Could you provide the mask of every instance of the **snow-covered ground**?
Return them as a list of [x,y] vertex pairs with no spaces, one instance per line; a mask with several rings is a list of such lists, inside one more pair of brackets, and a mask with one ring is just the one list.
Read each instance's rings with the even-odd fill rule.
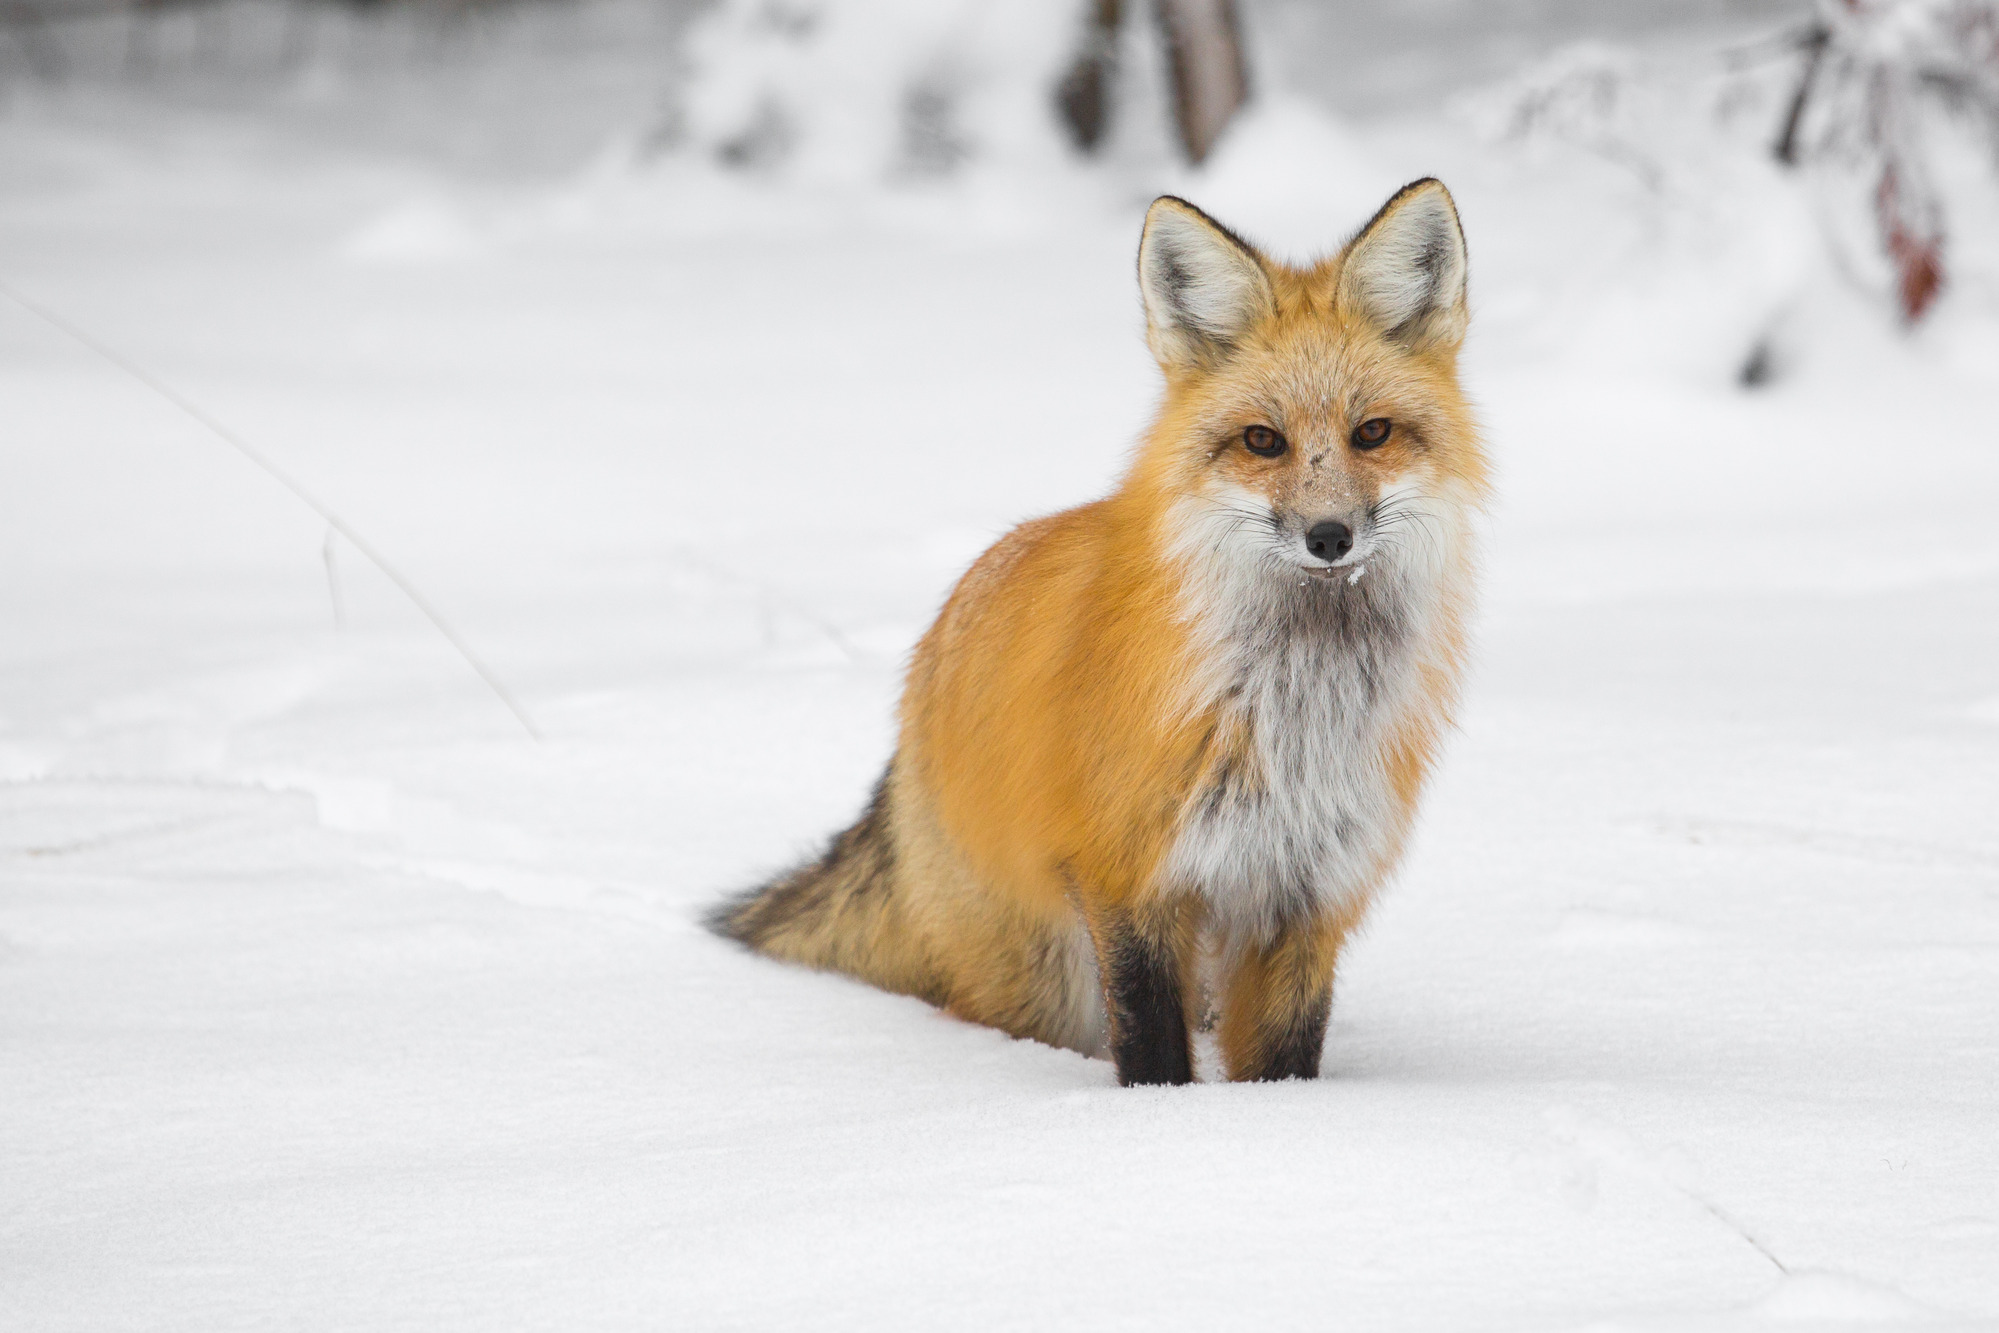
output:
[[[534,743],[393,586],[268,478],[103,359],[0,298],[0,1325],[9,1329],[442,1328],[1999,1328],[1999,317],[1974,268],[1919,335],[1906,338],[1824,271],[1803,209],[1749,165],[1657,186],[1583,153],[1513,151],[1435,115],[1339,124],[1274,93],[1206,176],[1035,169],[858,192],[739,181],[631,148],[651,113],[643,43],[622,40],[531,62],[510,47],[356,87],[318,67],[232,98],[93,78],[17,89],[0,119],[0,277],[184,391],[292,472],[395,560],[519,695],[546,737]],[[1167,184],[1287,249],[1334,243],[1397,183],[1433,171],[1454,185],[1470,233],[1478,316],[1466,370],[1502,471],[1475,683],[1411,858],[1343,972],[1321,1082],[1120,1091],[1109,1065],[960,1024],[913,1001],[747,957],[694,924],[704,905],[799,855],[853,814],[886,755],[900,659],[962,566],[1008,524],[1102,492],[1151,405],[1130,264],[1144,198]],[[510,87],[567,107],[509,152]],[[1752,393],[1733,374],[1771,329],[1782,374]]]

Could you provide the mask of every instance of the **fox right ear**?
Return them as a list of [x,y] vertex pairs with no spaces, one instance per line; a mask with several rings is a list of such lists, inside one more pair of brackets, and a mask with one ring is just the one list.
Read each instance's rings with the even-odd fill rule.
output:
[[1412,347],[1455,346],[1463,339],[1466,325],[1466,250],[1461,224],[1449,191],[1435,178],[1424,178],[1406,186],[1388,201],[1345,250],[1338,283],[1341,307],[1372,322],[1392,339]]
[[1198,209],[1178,198],[1162,195],[1149,208],[1139,249],[1139,280],[1146,313],[1148,344],[1163,367],[1191,368],[1225,357],[1240,337],[1275,309],[1274,295],[1259,257],[1247,244]]

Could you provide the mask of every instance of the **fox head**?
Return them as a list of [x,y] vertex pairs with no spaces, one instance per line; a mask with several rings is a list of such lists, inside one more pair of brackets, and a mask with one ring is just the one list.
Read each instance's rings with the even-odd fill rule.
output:
[[1304,588],[1295,596],[1339,596],[1362,579],[1437,584],[1467,562],[1468,518],[1483,502],[1487,477],[1471,414],[1458,386],[1455,362],[1467,325],[1465,244],[1453,200],[1441,182],[1425,178],[1402,189],[1338,253],[1304,268],[1277,263],[1182,199],[1161,197],[1148,212],[1137,261],[1149,344],[1167,380],[1161,416],[1138,459],[1132,480],[1164,499],[1168,546],[1214,571],[1240,591]]

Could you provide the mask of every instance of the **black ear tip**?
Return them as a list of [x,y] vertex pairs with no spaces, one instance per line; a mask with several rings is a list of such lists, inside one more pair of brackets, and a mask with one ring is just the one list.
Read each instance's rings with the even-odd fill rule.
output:
[[[1152,232],[1152,224],[1162,211],[1176,212],[1186,219],[1190,219],[1206,230],[1222,238],[1256,262],[1262,263],[1261,252],[1252,242],[1202,209],[1181,197],[1168,194],[1158,196],[1148,208],[1141,239],[1142,247]],[[1171,209],[1161,209],[1169,204]]]
[[1146,218],[1148,223],[1163,214],[1176,214],[1183,218],[1191,219],[1218,230],[1226,231],[1222,224],[1196,205],[1184,198],[1169,194],[1164,194],[1157,197],[1147,209]]
[[1458,234],[1459,245],[1463,245],[1463,228],[1454,197],[1439,178],[1427,176],[1411,182],[1403,187],[1385,204],[1362,230],[1362,235],[1395,210],[1397,206],[1419,195],[1441,200],[1449,225],[1453,225]]
[[1454,198],[1447,186],[1437,177],[1427,176],[1411,182],[1398,191],[1395,199],[1399,201],[1420,194],[1438,194],[1455,211]]

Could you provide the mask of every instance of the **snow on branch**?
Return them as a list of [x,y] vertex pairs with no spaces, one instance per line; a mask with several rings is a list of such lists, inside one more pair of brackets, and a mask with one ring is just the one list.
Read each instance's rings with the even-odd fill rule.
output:
[[1773,152],[1785,166],[1818,167],[1870,181],[1873,221],[1880,248],[1891,268],[1897,305],[1904,320],[1913,325],[1929,311],[1946,284],[1947,208],[1932,163],[1936,113],[1971,126],[1999,153],[1999,0],[1821,0],[1815,21],[1797,38],[1802,62]]

